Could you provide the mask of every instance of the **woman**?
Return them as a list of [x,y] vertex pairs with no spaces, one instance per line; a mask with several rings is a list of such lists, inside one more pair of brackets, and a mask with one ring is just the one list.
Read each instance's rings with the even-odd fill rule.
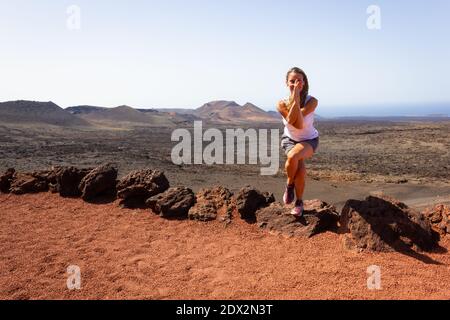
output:
[[279,101],[277,108],[283,117],[284,131],[281,140],[281,145],[285,152],[287,159],[285,166],[287,177],[287,184],[283,199],[286,205],[291,204],[296,196],[295,206],[290,213],[296,216],[303,216],[303,197],[305,186],[306,171],[305,160],[311,158],[318,148],[319,140],[319,134],[314,125],[314,113],[318,103],[317,99],[308,95],[309,85],[307,77],[304,71],[299,68],[295,67],[288,71],[286,78],[286,83],[290,91],[290,95],[288,99]]

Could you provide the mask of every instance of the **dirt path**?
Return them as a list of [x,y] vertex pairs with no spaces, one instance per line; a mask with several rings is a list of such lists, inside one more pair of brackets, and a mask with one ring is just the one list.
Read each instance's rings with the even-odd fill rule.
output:
[[[330,299],[392,299],[427,298],[450,299],[448,280],[450,276],[450,253],[426,254],[435,263],[429,264],[396,252],[379,254],[349,252],[344,249],[339,235],[332,233],[321,234],[308,240],[269,235],[255,225],[249,225],[237,219],[227,228],[216,222],[166,221],[145,210],[126,210],[118,208],[117,203],[96,205],[84,203],[79,199],[64,199],[52,194],[19,196],[0,195],[0,299],[67,299],[80,298],[95,299],[131,298],[146,299]],[[80,266],[82,283],[81,291],[69,291],[66,286],[68,265]],[[373,291],[367,289],[367,268],[371,265],[378,265],[381,269],[382,290]],[[440,243],[445,250],[450,249],[450,239],[446,238]]]
[[[340,210],[348,199],[363,199],[371,193],[382,192],[394,197],[417,209],[423,209],[437,203],[450,203],[450,185],[413,184],[413,183],[398,184],[394,183],[370,183],[353,181],[349,182],[342,181],[338,182],[323,180],[314,180],[308,178],[306,186],[304,199],[320,199],[329,203],[333,204]],[[282,177],[264,176],[241,173],[239,175],[230,173],[228,174],[209,172],[206,176],[199,172],[196,175],[192,174],[184,175],[181,173],[174,174],[170,172],[165,172],[172,185],[184,185],[192,187],[195,192],[204,187],[210,187],[217,184],[227,187],[235,193],[246,184],[250,184],[263,191],[268,191],[274,193],[276,200],[281,201],[285,187],[286,179]],[[201,178],[199,181],[194,178]]]

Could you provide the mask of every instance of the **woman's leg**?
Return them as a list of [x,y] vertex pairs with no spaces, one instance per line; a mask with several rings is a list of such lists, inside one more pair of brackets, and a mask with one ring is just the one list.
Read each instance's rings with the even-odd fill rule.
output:
[[295,184],[296,198],[299,200],[303,200],[303,196],[305,188],[306,172],[306,168],[304,160],[300,160],[298,163],[298,167],[297,172],[295,178]]
[[287,159],[285,167],[287,175],[287,184],[290,185],[295,184],[296,177],[299,166],[299,161],[304,160],[310,158],[313,154],[313,148],[307,143],[302,142],[295,145],[289,152],[287,156]]
[[295,183],[295,177],[297,172],[298,166],[298,161],[296,161],[292,159],[289,158],[289,153],[285,164],[285,168],[287,176],[287,185],[294,185]]

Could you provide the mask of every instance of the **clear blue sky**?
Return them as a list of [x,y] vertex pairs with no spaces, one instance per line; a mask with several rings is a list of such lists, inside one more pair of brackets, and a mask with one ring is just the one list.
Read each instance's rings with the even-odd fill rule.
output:
[[[293,66],[303,67],[310,79],[311,93],[320,100],[320,114],[363,114],[371,111],[377,105],[409,105],[422,109],[424,105],[450,103],[450,0],[406,1],[323,0],[319,1],[210,0],[150,1],[108,1],[0,0],[0,101],[21,99],[53,101],[63,107],[84,104],[114,107],[123,104],[139,107],[172,107],[195,108],[211,100],[233,100],[241,104],[249,101],[267,110],[274,109],[277,101],[287,95],[284,79],[286,71]],[[373,3],[381,8],[381,30],[369,30],[365,24],[369,16],[365,10]],[[81,29],[74,31],[67,28],[67,7],[74,4],[81,8]]]

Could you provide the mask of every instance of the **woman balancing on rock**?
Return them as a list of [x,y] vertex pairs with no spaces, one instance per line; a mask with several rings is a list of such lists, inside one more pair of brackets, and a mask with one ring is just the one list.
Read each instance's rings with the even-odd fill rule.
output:
[[294,67],[287,72],[286,83],[291,93],[288,98],[279,102],[277,108],[283,117],[284,131],[281,140],[281,145],[287,157],[285,167],[287,175],[287,184],[283,199],[286,205],[293,203],[296,196],[295,206],[290,213],[296,216],[303,216],[303,197],[305,186],[306,171],[305,160],[311,158],[318,148],[319,140],[319,134],[314,125],[314,113],[318,104],[318,100],[308,94],[309,86],[307,77],[304,71],[298,68]]

